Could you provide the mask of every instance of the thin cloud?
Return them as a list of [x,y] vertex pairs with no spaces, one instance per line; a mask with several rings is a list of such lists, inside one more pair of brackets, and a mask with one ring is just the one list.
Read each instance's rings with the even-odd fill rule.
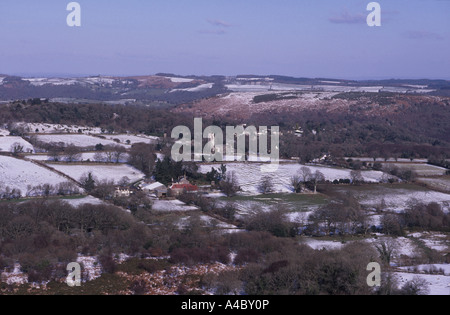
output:
[[228,28],[232,26],[231,24],[221,20],[213,19],[208,19],[207,22],[212,25],[217,27],[221,27]]
[[346,11],[340,14],[341,15],[331,17],[328,19],[331,23],[338,24],[362,24],[366,23],[366,21],[367,15],[361,14],[362,13],[354,14],[350,14],[350,13]]
[[439,34],[434,32],[424,31],[409,31],[405,33],[404,34],[404,35],[406,38],[418,40],[427,40],[425,39],[434,40],[443,40],[444,38]]
[[208,23],[214,27],[213,29],[207,29],[196,31],[200,34],[213,35],[224,35],[227,33],[225,29],[232,27],[233,26],[229,23],[222,20],[214,19],[206,19],[207,23]]

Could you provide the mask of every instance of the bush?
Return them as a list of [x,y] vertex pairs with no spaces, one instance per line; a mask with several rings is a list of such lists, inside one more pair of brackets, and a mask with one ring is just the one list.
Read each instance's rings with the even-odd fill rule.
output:
[[287,219],[285,215],[286,211],[282,209],[275,208],[268,212],[261,211],[250,216],[243,226],[250,231],[265,231],[269,232],[275,236],[282,237],[293,237],[297,235],[297,229],[295,225]]
[[136,280],[131,284],[129,289],[133,292],[134,295],[143,295],[147,292],[145,282],[144,280]]
[[401,217],[395,214],[384,214],[381,219],[381,223],[383,231],[383,233],[388,235],[403,236],[404,234],[404,224],[402,220],[401,221]]
[[207,263],[220,262],[225,264],[229,263],[229,252],[227,248],[222,246],[213,246],[215,247],[199,248],[177,248],[173,250],[170,256],[170,263],[180,264],[178,263],[190,265],[198,263]]
[[112,274],[115,272],[116,268],[116,264],[113,258],[112,254],[110,250],[107,251],[99,255],[98,259],[100,263],[102,266],[103,272],[107,273]]
[[260,253],[258,253],[255,249],[249,248],[241,248],[237,253],[235,257],[234,262],[236,265],[240,265],[248,263],[256,263],[260,257]]
[[401,295],[427,295],[429,292],[429,288],[426,280],[423,279],[416,275],[413,279],[405,283],[399,291],[398,294]]
[[442,209],[440,205],[434,202],[426,204],[412,200],[409,204],[408,208],[403,212],[403,217],[406,225],[411,228],[416,227],[424,229],[442,231],[450,231],[450,214],[445,214]]

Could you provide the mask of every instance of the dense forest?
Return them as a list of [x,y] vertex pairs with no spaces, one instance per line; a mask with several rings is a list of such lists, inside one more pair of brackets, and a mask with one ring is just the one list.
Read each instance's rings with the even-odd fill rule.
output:
[[[304,162],[329,154],[335,157],[356,156],[403,158],[426,158],[441,166],[450,156],[450,104],[443,102],[422,102],[418,99],[402,110],[388,115],[367,116],[364,110],[340,113],[326,113],[311,110],[300,113],[292,113],[288,112],[255,114],[247,121],[226,118],[204,119],[203,126],[214,125],[223,127],[243,124],[259,126],[279,126],[282,133],[280,141],[281,157],[288,158],[295,156],[301,157]],[[162,136],[166,134],[170,136],[172,128],[183,125],[193,130],[193,119],[192,114],[175,113],[165,109],[148,108],[143,106],[135,106],[96,104],[64,104],[31,99],[26,101],[16,101],[9,104],[0,106],[0,123],[5,124],[21,121],[60,124],[74,124],[104,128],[104,132],[122,132],[127,131]],[[302,127],[303,133],[302,137],[296,136],[292,131]]]

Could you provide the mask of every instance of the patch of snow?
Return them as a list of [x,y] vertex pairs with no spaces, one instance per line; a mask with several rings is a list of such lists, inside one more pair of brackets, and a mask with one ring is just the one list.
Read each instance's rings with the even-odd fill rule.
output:
[[10,133],[8,130],[1,128],[0,129],[0,136],[8,136]]
[[[227,172],[235,172],[236,177],[238,184],[245,193],[254,194],[259,194],[258,189],[258,185],[266,175],[272,180],[274,192],[279,193],[290,193],[293,191],[290,184],[290,180],[293,175],[297,174],[304,165],[302,165],[295,163],[281,163],[278,165],[278,169],[273,172],[264,172],[261,167],[266,164],[258,163],[242,162],[244,163],[229,163],[225,164],[227,168]],[[319,171],[323,173],[325,177],[325,179],[330,181],[342,179],[351,179],[350,172],[352,171],[348,169],[333,168],[321,166],[307,166],[311,171],[313,173]],[[382,180],[383,172],[377,171],[362,171],[362,175],[367,182],[378,182]],[[219,169],[221,164],[217,163],[212,164],[201,164],[199,168],[199,173],[207,173],[213,168]]]
[[158,139],[158,137],[143,135],[130,135],[126,134],[108,135],[103,134],[102,136],[109,140],[113,140],[116,139],[120,141],[120,143],[124,144],[128,144],[145,143],[150,144],[155,143]]
[[410,272],[417,273],[417,271],[421,272],[422,273],[432,274],[441,273],[441,272],[446,276],[450,276],[450,264],[422,264],[424,265],[409,266],[399,267],[399,269],[404,270]]
[[180,91],[195,92],[199,92],[210,89],[214,86],[214,83],[205,83],[207,84],[202,84],[198,86],[190,88],[182,89],[175,89],[171,91],[173,92]]
[[82,275],[81,277],[83,282],[90,281],[94,280],[100,277],[102,273],[102,268],[100,263],[97,258],[97,257],[79,255],[76,261],[78,263],[83,266],[82,267]]
[[80,206],[88,204],[95,205],[100,205],[105,204],[105,202],[99,199],[92,196],[87,196],[83,198],[69,199],[63,199],[63,201],[67,203],[76,208]]
[[188,83],[194,81],[194,79],[183,78],[177,77],[164,77],[170,80],[172,81],[170,82],[179,83]]
[[101,181],[106,180],[111,181],[111,180],[117,183],[124,177],[128,177],[131,182],[134,182],[140,180],[145,177],[145,174],[134,168],[128,165],[120,164],[103,165],[87,164],[76,164],[72,165],[60,164],[48,164],[53,168],[63,173],[76,180],[79,180],[82,176],[88,174],[90,171],[94,177]]
[[10,285],[15,284],[23,284],[28,283],[28,276],[21,271],[21,265],[18,263],[14,263],[14,267],[12,272],[2,272],[1,275],[1,282],[4,282]]
[[322,240],[320,240],[309,238],[303,241],[305,242],[303,243],[314,249],[317,250],[328,249],[326,250],[340,249],[345,245],[344,243],[336,241]]
[[173,211],[193,211],[198,210],[198,208],[194,206],[189,206],[182,202],[178,200],[155,200],[152,206],[152,210],[159,211],[168,211],[166,212]]
[[16,143],[17,143],[22,146],[23,146],[23,152],[34,152],[34,147],[28,142],[21,137],[11,136],[0,137],[0,151],[8,152],[12,152],[12,146]]
[[17,123],[16,125],[24,128],[26,132],[33,133],[77,133],[81,132],[83,134],[102,134],[102,129],[98,127],[91,127],[74,125],[56,124],[34,123],[25,123]]
[[71,144],[80,147],[87,147],[96,146],[97,144],[108,145],[120,145],[126,147],[130,147],[129,145],[116,143],[115,141],[81,134],[51,134],[47,135],[38,135],[36,140],[48,143],[64,143],[66,146]]
[[0,156],[0,165],[1,183],[4,187],[8,186],[13,189],[19,189],[23,197],[25,197],[29,185],[34,186],[48,184],[56,185],[60,183],[67,182],[67,179],[47,169],[30,162],[5,156]]
[[398,272],[394,272],[394,274],[397,278],[399,282],[400,287],[408,281],[414,280],[414,277],[418,277],[424,280],[428,286],[429,291],[428,294],[431,295],[446,295],[446,296],[450,295],[450,276],[434,275],[429,275],[409,273]]

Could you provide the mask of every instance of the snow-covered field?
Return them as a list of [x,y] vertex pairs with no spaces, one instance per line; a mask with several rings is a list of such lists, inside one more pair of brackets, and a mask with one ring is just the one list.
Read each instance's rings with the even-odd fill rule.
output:
[[450,276],[450,264],[422,264],[424,265],[409,266],[399,267],[399,269],[405,270],[405,271],[417,273],[417,272],[429,274],[442,274],[448,276]]
[[[229,224],[206,215],[200,215],[199,217],[198,215],[198,220],[202,222],[205,226],[209,227],[213,227],[219,229],[223,229],[238,230],[238,229],[235,225]],[[185,216],[187,217],[183,217],[178,221],[177,225],[180,229],[184,229],[190,225],[192,221],[190,216]]]
[[159,211],[193,211],[198,210],[198,208],[194,206],[189,206],[182,202],[183,201],[175,200],[155,200],[152,206],[152,210]]
[[450,194],[443,193],[427,189],[419,186],[409,185],[374,185],[367,187],[356,187],[352,188],[346,187],[338,187],[336,189],[344,193],[352,192],[361,204],[372,207],[380,205],[384,202],[386,206],[384,210],[399,212],[403,211],[407,206],[409,202],[415,200],[419,202],[427,203],[436,202],[440,204],[445,212],[450,211]]
[[67,179],[47,169],[34,164],[30,162],[5,156],[0,156],[0,185],[8,186],[12,189],[19,189],[24,197],[26,193],[28,185],[35,186],[47,184],[56,185],[60,183],[67,182]]
[[[231,163],[226,164],[227,172],[235,172],[237,181],[243,192],[250,194],[259,194],[258,189],[258,185],[266,175],[271,178],[274,187],[274,192],[279,193],[290,193],[293,191],[290,185],[290,180],[292,176],[299,173],[300,169],[305,166],[295,163],[282,163],[278,165],[278,169],[274,172],[263,172],[261,168],[264,164],[260,163]],[[317,171],[321,171],[327,180],[351,179],[350,174],[351,170],[347,169],[332,168],[320,166],[307,166],[311,171],[313,173]],[[383,172],[379,171],[362,171],[362,175],[367,182],[379,182],[382,180]],[[204,164],[199,166],[199,172],[203,173],[207,173],[213,168],[219,169],[221,164]]]
[[[82,162],[108,162],[108,159],[105,153],[106,152],[83,152],[85,153],[81,153],[81,157],[79,161]],[[54,161],[54,157],[44,154],[36,154],[34,155],[26,155],[26,158],[37,161]],[[123,153],[119,159],[119,163],[126,163],[128,160],[129,155],[127,153]],[[116,162],[114,157],[110,162]],[[61,155],[61,159],[64,159],[64,155]],[[101,158],[100,160],[97,158]]]
[[419,178],[418,181],[423,183],[435,189],[442,191],[450,192],[450,176],[445,176],[447,177],[433,178]]
[[84,134],[102,134],[102,129],[98,127],[90,127],[74,125],[56,124],[34,123],[17,123],[17,125],[25,129],[26,132],[33,133],[79,133],[80,131]]
[[80,206],[88,204],[95,205],[100,205],[105,204],[105,202],[99,199],[92,196],[87,196],[83,198],[67,199],[63,199],[63,201],[76,208]]
[[188,83],[194,81],[194,79],[185,78],[177,77],[164,77],[170,80],[172,81],[170,82],[179,83]]
[[445,234],[441,234],[436,232],[416,232],[408,235],[408,236],[414,237],[419,239],[424,242],[426,246],[437,251],[450,251],[450,240]]
[[21,137],[11,136],[0,136],[0,151],[8,152],[12,152],[12,146],[16,143],[17,143],[22,146],[23,146],[23,152],[32,152],[34,151],[34,147],[28,142],[22,138]]
[[146,143],[155,143],[158,139],[158,137],[143,135],[121,134],[113,135],[107,134],[103,134],[100,136],[104,137],[109,140],[113,140],[116,139],[120,141],[120,143],[125,144]]
[[79,180],[82,176],[86,175],[91,171],[94,177],[101,181],[106,180],[110,181],[113,180],[116,184],[124,177],[128,177],[131,182],[137,181],[145,177],[143,173],[134,168],[130,166],[121,164],[117,165],[80,165],[48,164],[53,168],[67,175],[76,180]]
[[445,296],[450,295],[450,276],[437,275],[421,274],[398,272],[393,272],[397,279],[400,287],[408,281],[412,280],[416,277],[420,278],[424,280],[428,287],[428,295],[441,295]]
[[182,89],[175,89],[170,92],[173,92],[180,91],[195,92],[199,92],[210,89],[212,88],[214,84],[212,83],[205,83],[207,84],[202,84],[198,86],[190,88]]
[[410,169],[416,172],[418,176],[438,176],[445,175],[445,174],[447,170],[445,168],[427,164],[410,164],[392,163],[394,164],[389,164],[405,169]]
[[80,147],[90,147],[98,145],[96,144],[109,145],[121,145],[125,147],[131,147],[126,144],[119,144],[112,140],[99,138],[97,137],[81,134],[50,134],[48,135],[38,135],[37,140],[47,143],[59,143],[61,142],[67,145],[71,144]]
[[302,244],[303,244],[307,245],[313,249],[318,250],[326,249],[328,250],[341,249],[346,244],[339,241],[321,240],[310,238],[308,238],[303,240]]

